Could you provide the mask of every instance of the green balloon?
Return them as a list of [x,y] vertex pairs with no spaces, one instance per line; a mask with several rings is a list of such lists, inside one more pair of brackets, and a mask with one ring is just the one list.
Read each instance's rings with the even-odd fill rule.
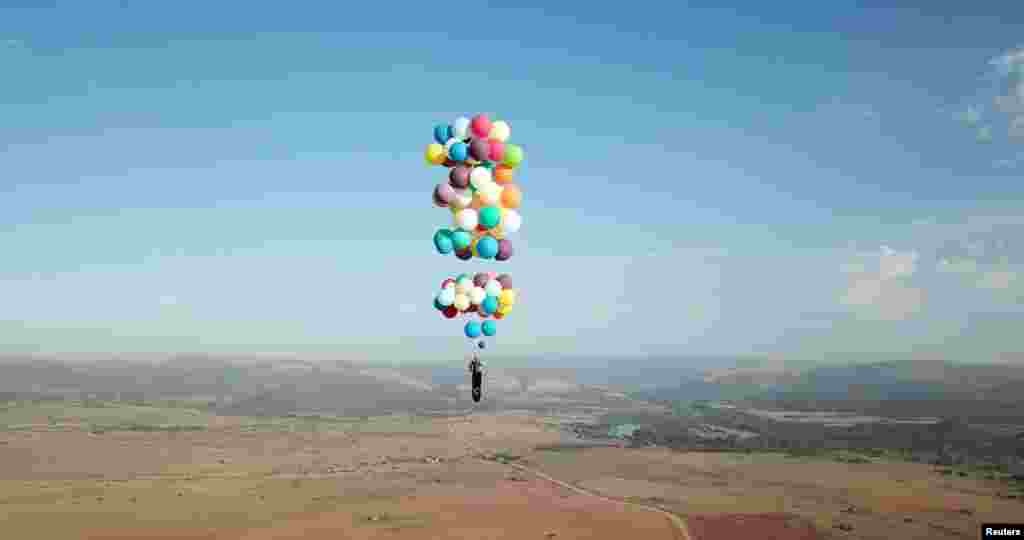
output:
[[472,241],[472,237],[469,232],[459,229],[451,233],[451,241],[456,251],[460,251],[468,248]]
[[493,206],[489,206],[480,209],[479,214],[479,224],[488,229],[494,229],[500,222],[500,208]]
[[515,167],[523,161],[524,155],[522,148],[517,145],[506,145],[503,163],[507,166],[511,167]]

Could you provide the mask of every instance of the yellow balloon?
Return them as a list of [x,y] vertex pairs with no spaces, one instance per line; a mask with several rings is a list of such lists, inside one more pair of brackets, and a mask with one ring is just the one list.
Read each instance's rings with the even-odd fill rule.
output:
[[446,158],[446,153],[444,147],[437,143],[432,143],[427,146],[425,154],[426,161],[431,164],[438,165],[443,164]]
[[516,300],[516,293],[514,289],[505,289],[500,293],[499,300],[499,306],[505,306],[509,308],[515,304]]
[[470,246],[472,255],[475,257],[478,257],[477,246],[480,238],[479,234],[473,238],[473,239]]

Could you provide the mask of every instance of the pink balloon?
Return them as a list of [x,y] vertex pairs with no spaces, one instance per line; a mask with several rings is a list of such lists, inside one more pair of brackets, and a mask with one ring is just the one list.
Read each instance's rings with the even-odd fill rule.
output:
[[490,151],[489,156],[491,161],[499,162],[503,161],[505,152],[505,144],[501,141],[493,139],[489,141],[490,148],[489,149]]
[[490,120],[485,114],[480,114],[472,118],[470,125],[471,131],[474,136],[478,138],[485,138],[489,135],[492,125]]

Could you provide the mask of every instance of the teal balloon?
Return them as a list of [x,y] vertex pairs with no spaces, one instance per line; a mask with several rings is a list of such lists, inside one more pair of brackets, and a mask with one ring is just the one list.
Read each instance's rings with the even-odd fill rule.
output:
[[449,156],[453,161],[460,162],[465,161],[469,156],[469,147],[465,143],[457,142],[450,147],[449,152]]
[[488,169],[493,170],[496,168],[496,164],[492,161],[484,161],[482,165],[484,167]]
[[439,124],[434,127],[434,140],[439,144],[444,145],[451,137],[451,129],[449,125]]
[[488,206],[480,209],[479,214],[479,224],[488,229],[493,229],[499,225],[501,213],[499,208],[495,206]]
[[494,296],[487,296],[484,300],[480,305],[481,311],[488,315],[495,313],[499,307],[499,301],[498,297]]
[[456,278],[456,282],[457,282],[463,279],[472,279],[471,275],[467,273],[460,273]]
[[435,232],[433,239],[433,242],[436,249],[440,254],[448,254],[454,251],[455,249],[452,232],[446,229],[442,229]]
[[480,238],[476,246],[476,250],[480,258],[487,259],[492,259],[497,255],[499,246],[498,241],[489,235]]
[[451,240],[455,251],[461,251],[469,248],[472,241],[472,237],[470,233],[459,228],[451,233]]
[[482,328],[481,328],[483,335],[488,336],[494,336],[496,333],[497,326],[495,322],[496,321],[489,320],[482,322]]
[[482,328],[480,323],[475,321],[470,321],[466,323],[464,330],[465,335],[469,338],[472,339],[476,338],[480,336],[482,332]]
[[434,300],[434,308],[440,311],[444,311],[447,306],[445,306],[440,303],[440,299],[436,296]]

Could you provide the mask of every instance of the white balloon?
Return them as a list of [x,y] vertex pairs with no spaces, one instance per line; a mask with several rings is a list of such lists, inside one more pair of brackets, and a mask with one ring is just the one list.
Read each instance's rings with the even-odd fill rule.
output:
[[469,294],[470,301],[474,305],[479,305],[483,302],[487,295],[484,288],[476,286],[472,289]]
[[501,119],[492,123],[492,126],[488,138],[497,140],[503,142],[507,141],[510,137],[511,131],[509,124]]
[[457,294],[454,299],[453,305],[460,311],[464,311],[469,308],[470,304],[469,297],[465,294]]
[[449,204],[457,209],[463,209],[468,207],[472,204],[473,196],[472,190],[466,189],[455,189],[455,196]]
[[454,286],[444,288],[437,296],[438,303],[443,306],[450,306],[454,301],[456,294]]
[[503,230],[507,233],[514,233],[521,229],[522,223],[522,218],[518,211],[511,209],[506,209],[502,216],[502,224]]
[[487,206],[491,206],[499,204],[501,197],[503,187],[497,184],[492,183],[481,189],[477,192],[480,197],[482,202]]
[[458,117],[452,124],[452,128],[454,138],[463,140],[469,137],[470,119],[463,117]]
[[502,289],[502,285],[497,279],[493,279],[488,281],[485,286],[484,290],[487,296],[500,296]]
[[464,208],[456,213],[454,217],[454,221],[456,226],[466,231],[474,231],[479,223],[477,211],[471,208]]
[[493,176],[489,168],[482,167],[474,167],[470,174],[470,184],[474,187],[479,190],[490,184],[493,184]]

